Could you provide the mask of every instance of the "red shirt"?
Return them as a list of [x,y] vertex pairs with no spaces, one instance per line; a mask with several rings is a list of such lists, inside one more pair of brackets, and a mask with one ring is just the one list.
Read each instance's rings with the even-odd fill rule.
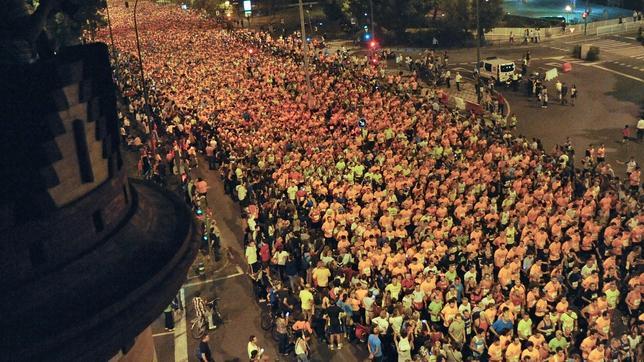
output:
[[269,245],[266,243],[264,243],[260,248],[259,252],[262,262],[267,263],[270,259],[270,252]]
[[415,281],[412,279],[408,279],[406,278],[401,281],[401,282],[402,287],[405,289],[413,289],[415,286]]

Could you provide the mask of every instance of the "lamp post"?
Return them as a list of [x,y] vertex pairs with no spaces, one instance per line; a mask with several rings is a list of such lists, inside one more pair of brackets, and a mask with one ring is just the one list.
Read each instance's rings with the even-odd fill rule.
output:
[[308,16],[309,30],[310,34],[313,34],[314,30],[313,29],[311,17],[310,12],[310,10],[306,10],[307,18]]
[[569,25],[570,22],[570,16],[572,9],[573,8],[569,5],[566,5],[564,9],[567,13],[567,20],[566,20]]
[[302,0],[298,0],[300,18],[301,32],[302,48],[304,59],[304,69],[306,81],[307,89],[307,103],[308,107],[311,107],[311,83],[309,71],[309,64],[308,43],[306,37],[306,33],[304,15],[303,5]]
[[118,61],[116,57],[116,49],[115,47],[113,34],[109,9],[109,2],[106,2],[106,11],[108,26],[111,44],[112,49],[111,50],[112,56],[116,70],[116,73],[119,74],[119,68]]
[[590,14],[589,1],[587,0],[586,3],[586,5],[584,13],[584,35],[587,35],[587,27],[588,17]]
[[372,39],[375,39],[375,30],[374,23],[373,4],[373,0],[371,0],[369,1],[370,5],[370,19],[371,35]]
[[136,41],[137,50],[139,61],[140,70],[141,82],[145,104],[144,108],[147,114],[147,110],[150,106],[148,98],[147,87],[145,77],[143,64],[142,59],[138,29],[137,14],[138,0],[135,0],[134,9],[134,25]]
[[106,2],[106,11],[108,26],[110,38],[112,49],[113,57],[114,55],[114,41],[112,27],[111,23],[111,19],[109,9],[109,2]]
[[476,0],[476,22],[477,30],[476,32],[477,42],[476,57],[477,55],[476,70],[476,78],[475,76],[476,86],[477,101],[480,105],[481,101],[480,80],[480,42],[481,44],[480,37],[480,19],[479,4],[480,0]]

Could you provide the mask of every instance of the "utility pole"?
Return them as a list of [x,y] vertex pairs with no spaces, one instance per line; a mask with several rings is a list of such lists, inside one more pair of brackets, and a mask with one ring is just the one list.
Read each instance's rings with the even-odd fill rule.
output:
[[119,74],[119,68],[118,61],[116,55],[116,49],[115,47],[113,34],[110,15],[109,10],[109,2],[106,2],[106,10],[107,16],[108,26],[112,49],[111,50],[112,56],[116,70],[116,73]]
[[589,1],[587,0],[586,3],[585,10],[584,15],[585,13],[584,20],[584,35],[587,35],[587,26],[588,18],[590,14]]
[[111,44],[112,48],[112,53],[114,57],[114,50],[115,52],[113,33],[112,28],[110,15],[109,8],[109,2],[106,2],[106,11],[108,26]]
[[306,81],[307,89],[307,106],[311,108],[311,100],[312,102],[311,93],[311,83],[309,71],[309,64],[308,43],[306,37],[306,33],[304,15],[303,5],[302,0],[299,0],[299,8],[301,31],[302,48],[304,59],[304,69]]
[[156,134],[156,129],[152,121],[151,106],[149,102],[147,84],[145,77],[140,44],[140,40],[138,30],[137,14],[138,4],[138,0],[135,0],[134,9],[134,23],[136,42],[139,61],[141,81],[143,96],[145,104],[143,108],[144,108],[144,113],[148,116],[147,123],[148,128],[150,131],[150,145],[153,153],[156,154],[157,153],[156,146],[156,139],[154,139]]
[[480,45],[481,41],[480,30],[479,7],[480,0],[476,0],[476,23],[477,29],[476,33],[477,41],[477,47],[476,54],[477,58],[476,67],[477,73],[475,78],[476,86],[477,101],[480,105],[481,100],[480,81],[479,83],[480,77]]
[[371,38],[375,40],[375,32],[374,21],[373,4],[373,0],[371,0],[369,1],[370,5],[370,20],[371,34]]
[[312,35],[314,33],[314,29],[313,29],[311,17],[310,12],[310,10],[306,10],[307,18],[308,16],[309,29],[309,33]]
[[[146,109],[147,114],[147,110],[150,106],[148,98],[147,89],[147,84],[145,78],[144,69],[142,59],[140,44],[140,40],[138,31],[137,12],[138,0],[135,0],[134,9],[134,25],[136,41],[138,57],[139,59],[140,72],[142,89],[145,102],[146,103],[144,109]],[[148,122],[150,121],[148,118]]]

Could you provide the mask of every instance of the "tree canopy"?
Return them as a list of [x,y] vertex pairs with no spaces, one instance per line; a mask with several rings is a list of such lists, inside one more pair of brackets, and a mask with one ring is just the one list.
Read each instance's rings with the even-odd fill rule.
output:
[[[399,35],[409,28],[427,28],[438,29],[442,31],[452,31],[464,34],[471,32],[476,33],[476,1],[479,1],[479,13],[480,25],[482,33],[488,32],[499,23],[503,15],[502,0],[372,0],[375,25],[378,30],[390,31]],[[336,20],[342,17],[354,19],[357,27],[370,26],[370,19],[371,5],[369,0],[323,0],[323,7],[329,20]]]

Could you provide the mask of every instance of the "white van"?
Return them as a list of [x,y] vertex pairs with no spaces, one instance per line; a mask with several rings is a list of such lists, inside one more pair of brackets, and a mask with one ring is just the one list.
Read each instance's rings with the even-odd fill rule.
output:
[[514,62],[509,60],[498,58],[489,58],[480,62],[480,77],[486,79],[493,79],[498,82],[506,82],[511,81],[516,69]]

